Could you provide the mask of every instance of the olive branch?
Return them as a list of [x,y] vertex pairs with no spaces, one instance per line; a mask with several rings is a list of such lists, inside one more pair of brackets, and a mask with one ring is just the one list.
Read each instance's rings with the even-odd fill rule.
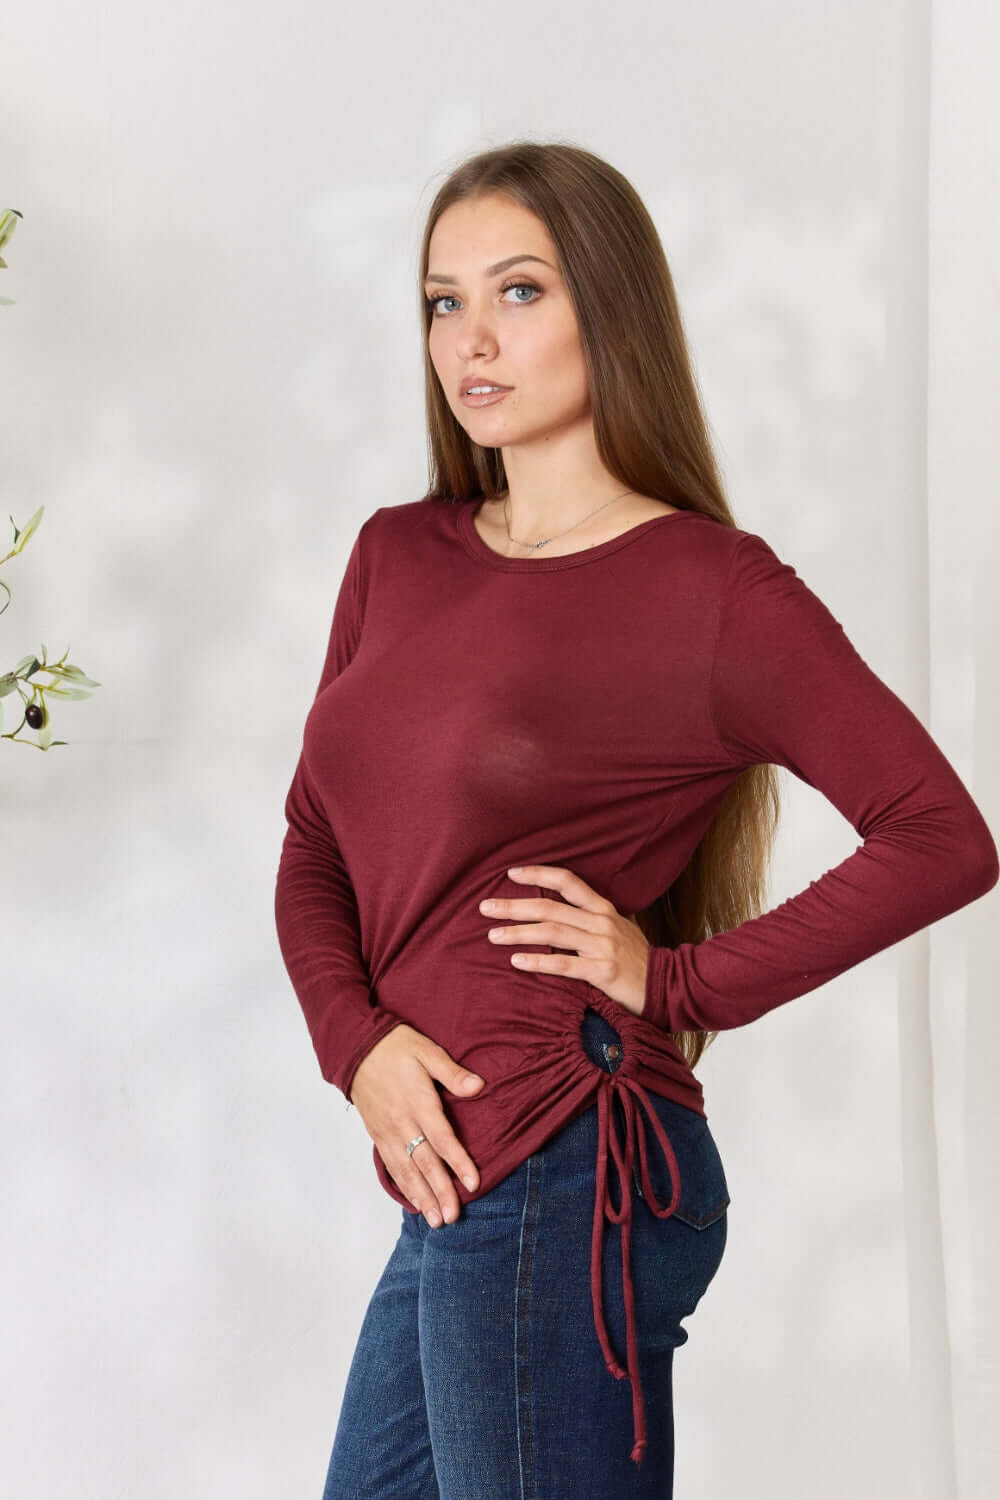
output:
[[[57,745],[66,745],[68,741],[50,738],[52,731],[47,696],[74,699],[87,698],[100,683],[88,677],[80,667],[66,660],[69,648],[57,662],[48,663],[46,647],[42,642],[41,656],[27,655],[10,671],[0,674],[0,700],[17,692],[22,700],[23,710],[21,722],[15,730],[0,734],[0,738],[31,745],[45,751]],[[20,553],[41,522],[45,509],[41,505],[21,531],[10,516],[14,532],[14,545],[0,561],[1,565]],[[6,210],[0,216],[0,252],[2,251],[22,215],[16,210]],[[0,587],[7,597],[0,614],[5,612],[11,601],[11,590],[1,578]],[[37,733],[37,740],[17,737],[25,724]],[[52,680],[45,682],[37,679],[38,673],[47,673]],[[0,296],[0,304],[13,305],[12,299]],[[3,727],[3,702],[0,701],[0,731]],[[0,253],[0,269],[6,269],[6,262]]]

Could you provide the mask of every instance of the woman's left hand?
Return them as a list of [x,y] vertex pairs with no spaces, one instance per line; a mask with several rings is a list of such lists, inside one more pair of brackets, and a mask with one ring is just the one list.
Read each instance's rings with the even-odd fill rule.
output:
[[649,944],[634,918],[621,916],[613,906],[567,868],[548,866],[527,866],[508,870],[509,878],[560,892],[563,902],[541,897],[490,900],[480,903],[479,911],[486,916],[513,918],[514,924],[490,930],[488,939],[499,944],[538,943],[573,950],[569,953],[514,952],[509,961],[518,968],[560,974],[589,983],[638,1016],[644,1009]]

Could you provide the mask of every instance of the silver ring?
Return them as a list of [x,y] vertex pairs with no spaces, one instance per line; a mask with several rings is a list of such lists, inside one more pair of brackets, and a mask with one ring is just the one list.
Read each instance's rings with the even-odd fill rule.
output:
[[407,1150],[408,1156],[412,1157],[412,1153],[417,1146],[427,1138],[423,1134],[419,1135],[409,1142],[406,1148]]

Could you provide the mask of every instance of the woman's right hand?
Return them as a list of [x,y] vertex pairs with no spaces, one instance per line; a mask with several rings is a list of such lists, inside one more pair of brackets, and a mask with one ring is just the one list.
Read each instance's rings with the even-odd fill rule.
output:
[[[408,1024],[400,1022],[374,1045],[356,1069],[349,1094],[393,1181],[434,1228],[457,1219],[461,1207],[457,1193],[441,1159],[447,1162],[473,1192],[480,1185],[477,1169],[448,1122],[433,1080],[437,1079],[452,1092],[468,1098],[476,1093],[485,1080],[455,1062],[446,1050]],[[421,1133],[427,1138],[408,1155],[406,1145]]]

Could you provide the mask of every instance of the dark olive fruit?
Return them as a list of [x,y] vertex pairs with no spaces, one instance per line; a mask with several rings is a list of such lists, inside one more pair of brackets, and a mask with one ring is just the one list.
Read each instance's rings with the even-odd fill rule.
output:
[[45,722],[46,715],[44,709],[40,706],[36,704],[29,704],[25,711],[25,717],[26,721],[31,728],[36,730],[41,728]]

